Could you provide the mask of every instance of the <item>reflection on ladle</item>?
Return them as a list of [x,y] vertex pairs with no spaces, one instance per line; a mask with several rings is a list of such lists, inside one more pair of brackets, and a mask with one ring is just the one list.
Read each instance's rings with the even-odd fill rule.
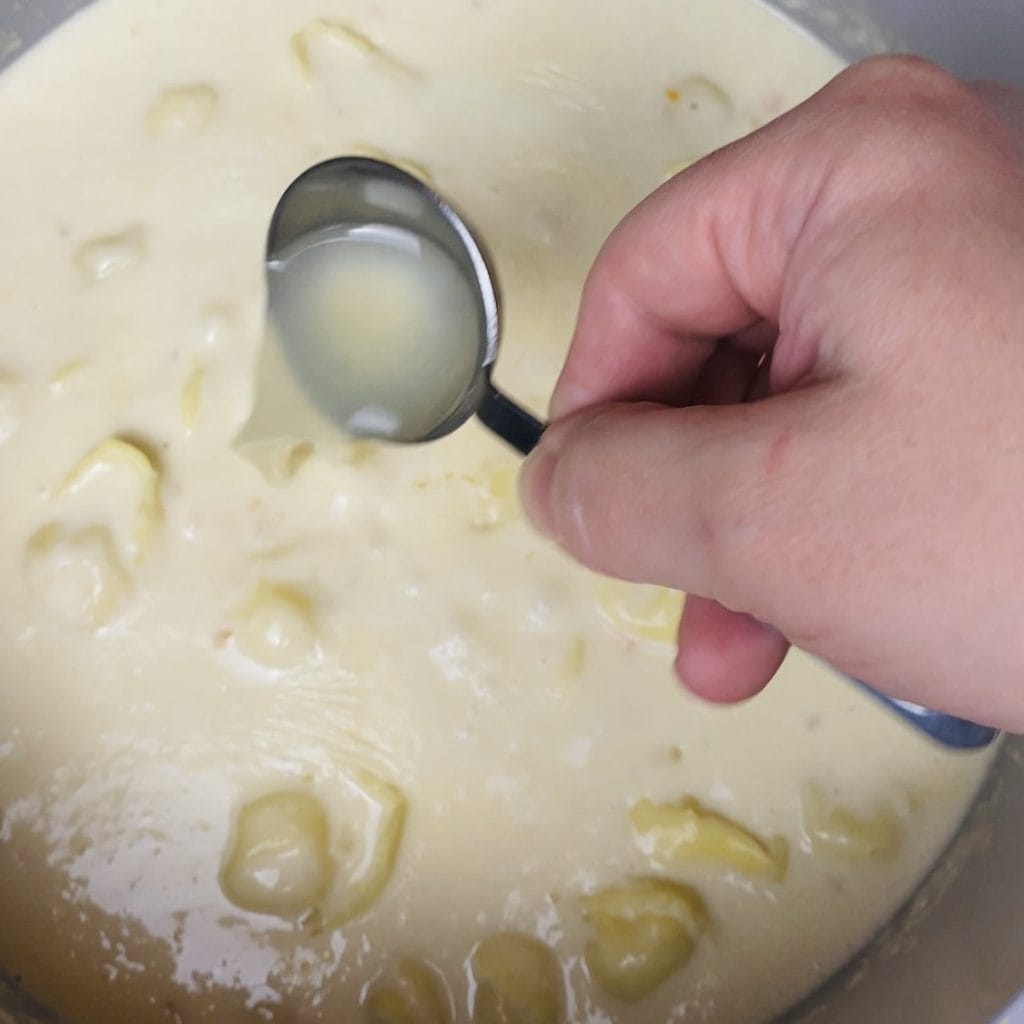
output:
[[322,163],[302,174],[283,194],[272,219],[266,248],[270,329],[280,350],[279,371],[289,372],[306,398],[338,428],[353,435],[405,442],[429,441],[451,433],[475,413],[491,429],[524,454],[534,448],[544,426],[497,390],[491,379],[500,337],[499,297],[492,272],[478,240],[451,206],[418,179],[391,165],[362,157],[344,157]]

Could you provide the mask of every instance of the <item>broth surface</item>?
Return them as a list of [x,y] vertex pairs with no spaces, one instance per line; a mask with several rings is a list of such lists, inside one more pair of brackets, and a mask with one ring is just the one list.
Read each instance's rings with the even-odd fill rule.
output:
[[670,673],[678,597],[599,579],[571,563],[526,527],[514,496],[518,458],[473,422],[439,443],[407,448],[351,441],[263,446],[258,468],[231,447],[249,413],[265,324],[264,235],[277,198],[302,170],[330,156],[356,152],[408,163],[463,209],[493,252],[507,314],[497,380],[527,405],[543,409],[565,353],[585,272],[616,221],[675,170],[799,102],[840,69],[836,58],[766,10],[744,1],[482,0],[99,0],[0,77],[5,241],[0,254],[0,774],[0,964],[72,1022],[302,1021],[760,1024],[829,976],[894,912],[952,836],[991,759],[943,753],[813,660],[794,652],[768,693],[738,708],[711,708],[683,692]]

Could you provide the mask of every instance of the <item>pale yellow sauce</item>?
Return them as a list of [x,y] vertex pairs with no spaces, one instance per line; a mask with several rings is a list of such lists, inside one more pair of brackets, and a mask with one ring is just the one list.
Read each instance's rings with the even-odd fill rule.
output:
[[[265,418],[270,440],[294,436],[293,418],[277,412],[293,402],[293,386],[334,426],[352,435],[411,441],[421,440],[438,430],[468,392],[485,353],[486,328],[476,283],[434,241],[376,220],[365,224],[340,226],[309,233],[294,241],[271,260],[268,346],[282,346],[281,353],[265,352],[260,380],[251,424],[243,433],[252,441],[256,424]],[[292,376],[282,401],[280,375]],[[307,439],[299,427],[298,440]]]
[[0,863],[0,963],[72,1021],[470,1021],[756,1024],[783,1009],[831,973],[889,917],[947,842],[988,765],[988,756],[955,757],[929,745],[861,693],[797,653],[765,696],[735,709],[712,709],[682,691],[669,670],[678,597],[597,580],[531,533],[514,499],[517,458],[474,423],[430,447],[400,448],[356,442],[264,448],[258,469],[231,448],[250,411],[264,324],[263,244],[269,216],[284,187],[311,163],[348,151],[412,164],[462,207],[492,248],[508,308],[499,379],[528,405],[542,409],[566,350],[584,273],[614,222],[670,172],[796,103],[838,70],[837,60],[770,14],[741,0],[505,2],[102,0],[0,78],[6,244],[0,250]]

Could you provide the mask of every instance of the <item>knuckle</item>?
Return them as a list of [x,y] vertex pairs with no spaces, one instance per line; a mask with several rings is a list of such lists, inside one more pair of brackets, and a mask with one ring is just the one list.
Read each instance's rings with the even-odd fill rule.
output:
[[990,160],[992,151],[989,113],[981,97],[969,85],[936,64],[915,56],[874,57],[852,67],[837,78],[831,113],[846,151],[835,180],[841,184],[840,195],[861,200],[873,196],[885,204],[910,195],[935,194],[936,184],[951,192],[961,193],[973,170]]
[[973,101],[973,94],[968,85],[939,65],[920,57],[905,55],[873,57],[854,65],[841,76],[845,88],[852,94],[884,97],[888,104],[897,101],[907,104],[930,104],[939,103],[943,105]]

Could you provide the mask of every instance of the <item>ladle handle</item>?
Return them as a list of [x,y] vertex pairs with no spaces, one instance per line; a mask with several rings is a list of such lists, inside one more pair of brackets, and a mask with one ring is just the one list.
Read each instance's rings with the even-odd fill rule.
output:
[[[884,695],[859,680],[851,680],[893,711],[911,726],[942,745],[952,749],[978,749],[990,745],[999,734],[997,730]],[[501,392],[488,380],[485,393],[478,409],[478,416],[487,427],[524,455],[529,454],[537,444],[546,426]]]
[[488,379],[485,390],[477,410],[478,417],[488,428],[524,455],[528,455],[537,445],[546,425],[505,395]]

